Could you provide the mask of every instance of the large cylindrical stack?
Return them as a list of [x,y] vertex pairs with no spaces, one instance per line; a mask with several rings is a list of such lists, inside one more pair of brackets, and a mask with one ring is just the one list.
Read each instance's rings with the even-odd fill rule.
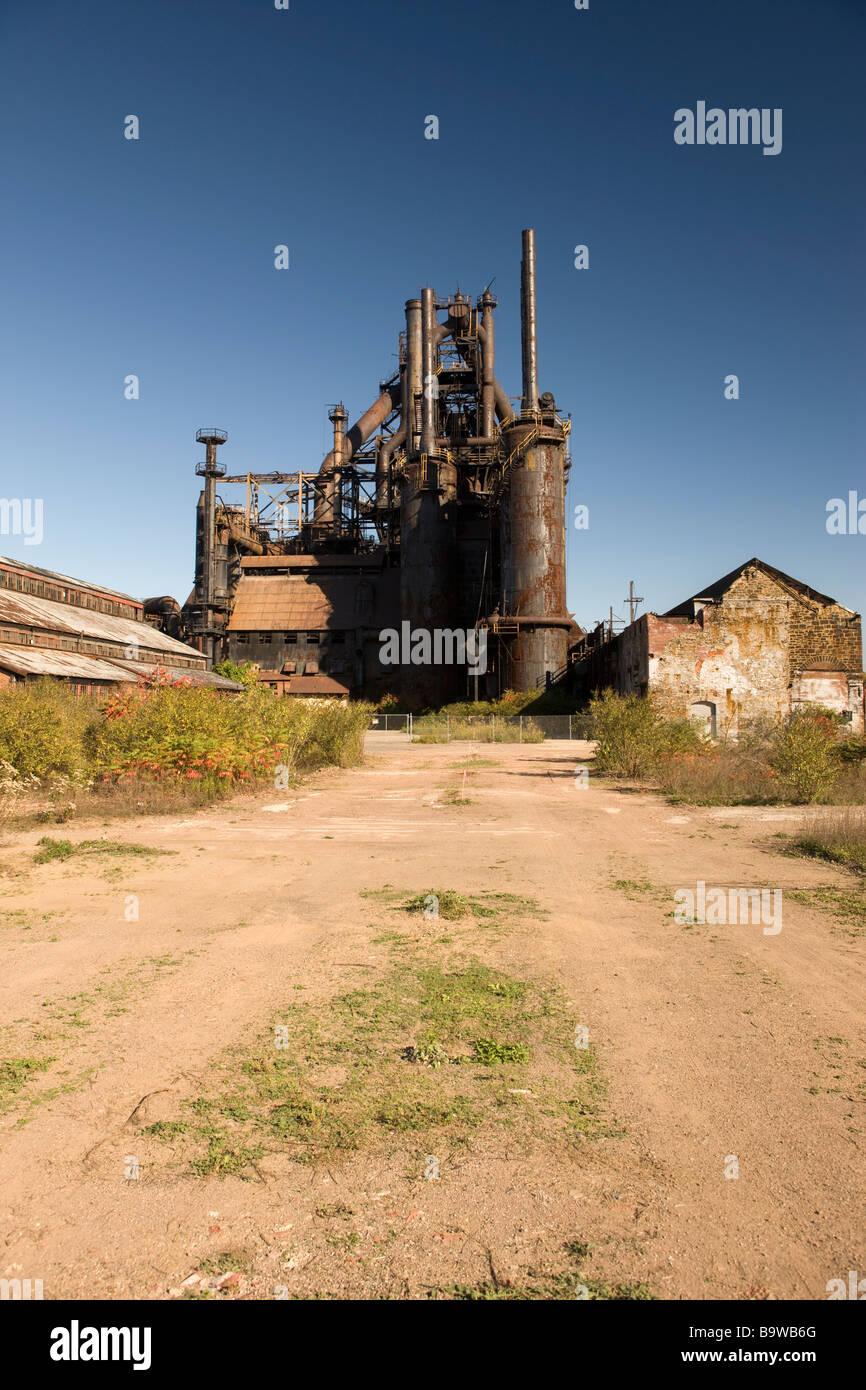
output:
[[504,684],[523,692],[543,686],[547,677],[566,663],[570,620],[566,606],[565,549],[565,474],[566,436],[550,397],[545,397],[543,410],[538,398],[537,325],[534,231],[524,230],[521,282],[522,416],[505,433],[505,453],[513,460],[501,513],[501,614],[508,639],[507,652],[509,668],[501,675]]
[[511,474],[509,490],[501,512],[501,610],[507,632],[516,624],[517,633],[508,642],[509,669],[502,673],[503,684],[522,692],[544,686],[547,675],[565,665],[571,621],[566,609],[564,476],[566,440],[563,429],[552,415],[549,423],[530,421],[519,422],[506,433],[506,447],[509,453],[521,446],[524,450]]

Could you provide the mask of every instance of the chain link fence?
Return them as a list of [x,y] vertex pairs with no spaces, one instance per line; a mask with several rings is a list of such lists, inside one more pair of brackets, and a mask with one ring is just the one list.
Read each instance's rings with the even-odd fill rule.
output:
[[590,716],[581,714],[547,715],[465,715],[432,714],[412,717],[410,730],[415,742],[452,742],[467,741],[490,742],[539,743],[549,740],[576,740],[592,738]]

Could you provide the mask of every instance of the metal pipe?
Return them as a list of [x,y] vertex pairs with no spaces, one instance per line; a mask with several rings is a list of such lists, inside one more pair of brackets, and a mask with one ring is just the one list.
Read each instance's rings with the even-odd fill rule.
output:
[[328,415],[333,424],[333,452],[334,461],[331,484],[329,489],[332,499],[331,517],[336,535],[342,530],[343,510],[343,467],[345,463],[347,411],[341,401]]
[[486,289],[481,300],[482,315],[481,328],[483,332],[482,347],[482,371],[481,436],[490,436],[494,434],[495,420],[495,336],[493,310],[497,301]]
[[407,329],[406,399],[407,453],[410,457],[415,457],[420,450],[420,432],[419,401],[423,388],[423,369],[421,301],[417,299],[411,299],[405,304]]
[[[504,389],[494,375],[493,383],[495,411],[500,423],[504,425],[513,420],[515,415],[511,402]],[[486,330],[481,324],[478,328],[478,336],[483,348],[486,344]]]
[[406,426],[402,425],[394,435],[383,441],[380,445],[377,457],[376,466],[375,496],[376,506],[380,508],[386,508],[388,499],[388,475],[393,455],[397,448],[404,444],[407,434]]
[[522,404],[524,411],[535,412],[538,408],[537,320],[535,256],[535,234],[533,229],[525,229],[522,234],[521,295],[522,389],[523,393]]
[[436,318],[435,291],[427,286],[422,291],[422,375],[423,379],[422,402],[421,454],[434,454],[436,449],[437,401],[435,392],[436,386],[436,355],[438,322]]

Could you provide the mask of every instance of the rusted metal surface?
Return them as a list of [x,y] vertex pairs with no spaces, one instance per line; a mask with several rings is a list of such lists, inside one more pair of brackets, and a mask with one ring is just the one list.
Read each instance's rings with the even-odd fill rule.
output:
[[[523,622],[507,649],[511,667],[508,684],[516,690],[530,690],[544,685],[546,673],[560,668],[566,660],[570,619],[566,608],[564,486],[565,438],[559,426],[542,426],[511,474],[501,513],[502,614],[537,621],[537,627]],[[508,449],[513,449],[538,426],[523,421],[508,432]]]

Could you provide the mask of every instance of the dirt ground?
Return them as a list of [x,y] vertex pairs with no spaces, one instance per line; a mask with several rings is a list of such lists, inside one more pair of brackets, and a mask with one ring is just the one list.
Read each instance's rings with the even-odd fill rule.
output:
[[[463,1285],[500,1297],[563,1265],[565,1246],[581,1250],[577,1279],[644,1286],[662,1299],[825,1299],[827,1281],[863,1269],[864,941],[829,912],[794,900],[792,891],[851,882],[845,871],[781,854],[779,834],[797,828],[799,810],[672,807],[658,796],[574,781],[581,744],[411,746],[400,736],[372,734],[364,768],[316,773],[300,787],[183,816],[43,827],[0,845],[1,1058],[53,1058],[12,1090],[0,1122],[0,1274],[43,1279],[45,1298],[295,1297],[426,1298]],[[326,1013],[334,992],[359,986],[386,965],[387,949],[371,931],[395,926],[395,910],[361,893],[388,885],[406,894],[512,892],[539,906],[468,943],[479,958],[516,977],[554,981],[578,1025],[587,1027],[604,1081],[605,1126],[573,1143],[523,1130],[479,1131],[455,1149],[437,1140],[439,1178],[425,1176],[428,1136],[404,1133],[325,1164],[292,1162],[267,1154],[248,1175],[198,1176],[180,1153],[143,1132],[213,1086],[214,1060],[267,1027],[294,990]],[[698,882],[783,889],[783,928],[775,935],[757,925],[687,926],[673,918],[674,890]],[[77,840],[106,838],[173,852],[164,856],[92,856],[34,865],[35,842],[45,833]],[[482,760],[463,778],[460,759]]]

